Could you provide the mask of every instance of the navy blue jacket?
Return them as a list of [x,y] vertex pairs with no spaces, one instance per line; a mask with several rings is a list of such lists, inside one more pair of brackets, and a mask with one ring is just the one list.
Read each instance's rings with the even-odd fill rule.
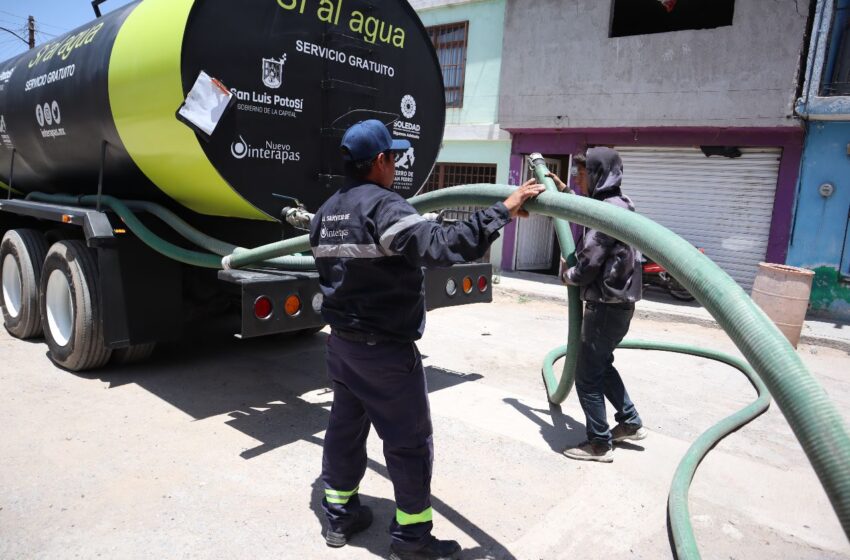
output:
[[334,328],[364,333],[401,341],[412,341],[421,338],[425,324],[425,300],[423,267],[437,267],[475,260],[483,256],[490,244],[499,237],[498,230],[511,221],[508,211],[502,202],[473,214],[469,220],[449,225],[442,225],[424,218],[400,195],[388,189],[370,183],[346,185],[323,204],[311,221],[310,242],[319,274],[323,296],[322,317]]

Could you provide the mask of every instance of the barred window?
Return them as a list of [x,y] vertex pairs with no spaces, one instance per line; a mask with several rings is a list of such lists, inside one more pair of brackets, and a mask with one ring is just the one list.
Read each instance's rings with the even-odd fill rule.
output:
[[463,92],[468,30],[468,21],[457,23],[428,27],[427,30],[436,50],[444,78],[446,107],[463,107]]
[[[497,166],[492,164],[442,163],[438,163],[434,168],[431,174],[421,190],[422,193],[429,192],[449,187],[461,185],[483,183],[495,184]],[[462,206],[453,208],[445,209],[442,213],[444,221],[467,220],[470,215],[482,207]],[[490,252],[489,247],[484,256],[475,262],[489,263],[490,257]]]
[[[453,186],[471,184],[484,183],[495,184],[497,166],[493,164],[440,163],[438,162],[421,191],[423,193]],[[465,206],[445,210],[444,217],[448,219],[465,219],[480,207]]]

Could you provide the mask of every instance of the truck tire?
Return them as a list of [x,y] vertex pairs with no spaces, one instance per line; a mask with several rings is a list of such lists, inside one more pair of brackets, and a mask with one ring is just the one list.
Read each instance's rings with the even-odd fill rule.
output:
[[56,365],[71,371],[82,371],[101,367],[108,362],[112,352],[104,344],[99,298],[97,260],[93,251],[86,246],[85,242],[77,240],[66,240],[53,244],[47,254],[42,273],[39,300],[44,333],[51,359]]
[[0,278],[2,278],[2,290],[0,294],[5,328],[13,336],[20,339],[27,339],[39,336],[43,332],[39,307],[39,289],[42,269],[48,247],[43,235],[39,231],[30,229],[17,229],[6,232],[0,244]]
[[116,365],[124,365],[141,362],[149,358],[156,347],[156,342],[152,343],[133,345],[123,348],[113,350],[112,355],[112,363]]

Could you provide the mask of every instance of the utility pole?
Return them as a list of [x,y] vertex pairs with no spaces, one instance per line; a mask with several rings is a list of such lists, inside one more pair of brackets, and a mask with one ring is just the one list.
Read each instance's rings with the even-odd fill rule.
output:
[[34,17],[30,15],[28,18],[28,44],[30,49],[33,49],[35,46],[35,22]]

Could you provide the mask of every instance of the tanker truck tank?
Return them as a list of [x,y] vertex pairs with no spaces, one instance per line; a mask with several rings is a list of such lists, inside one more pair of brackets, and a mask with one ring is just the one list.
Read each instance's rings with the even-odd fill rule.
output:
[[[342,170],[338,146],[343,130],[361,119],[380,118],[396,136],[410,140],[413,148],[398,162],[395,190],[406,198],[414,195],[430,174],[439,150],[446,118],[442,74],[432,43],[413,9],[403,0],[374,3],[353,0],[139,0],[0,65],[0,182],[22,194],[34,191],[79,195],[97,193],[99,173],[103,165],[103,193],[124,199],[173,200],[180,207],[211,216],[273,221],[288,203],[275,194],[296,198],[313,211],[342,184]],[[210,137],[203,138],[174,115],[202,70],[230,89],[235,99]]]
[[[338,144],[346,128],[359,121],[377,118],[397,137],[409,140],[412,146],[396,161],[395,192],[412,198],[429,176],[439,151],[445,124],[443,73],[430,37],[407,0],[137,0],[0,65],[0,193],[0,306],[6,331],[23,340],[43,335],[53,362],[73,372],[145,359],[157,343],[178,339],[188,326],[219,315],[239,313],[241,338],[318,330],[324,326],[319,279],[309,255],[297,254],[263,262],[251,270],[220,270],[223,256],[284,239],[300,253],[308,248],[280,218],[284,208],[296,204],[312,213],[344,183],[344,167]],[[467,264],[428,272],[425,289],[429,308],[490,301],[490,264]],[[184,115],[202,82],[218,85],[229,103],[212,128]],[[457,296],[445,287],[474,279],[483,287]]]

